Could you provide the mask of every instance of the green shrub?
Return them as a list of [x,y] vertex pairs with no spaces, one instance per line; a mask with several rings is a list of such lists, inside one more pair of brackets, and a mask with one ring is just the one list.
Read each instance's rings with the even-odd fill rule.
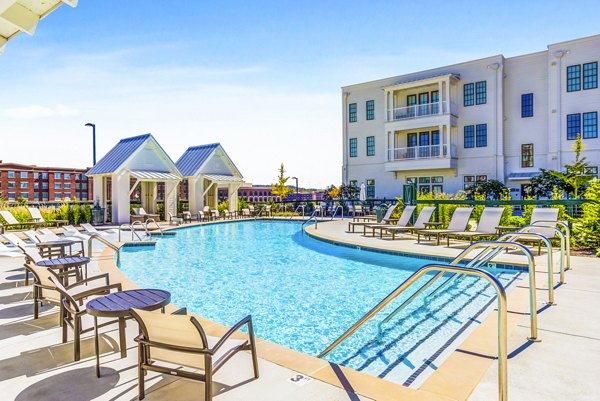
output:
[[58,213],[59,219],[64,220],[71,222],[70,217],[70,209],[68,203],[64,202],[61,202],[61,204],[59,207]]
[[583,215],[580,221],[579,228],[577,231],[578,240],[583,244],[597,249],[598,251],[596,256],[600,256],[600,180],[594,178],[589,184],[584,194],[585,199],[589,201],[583,204]]
[[81,208],[79,203],[77,199],[76,200],[75,198],[70,206],[72,218],[72,220],[75,225],[79,224],[79,223],[81,219]]
[[217,209],[219,213],[219,215],[223,215],[225,210],[228,210],[229,208],[229,206],[228,201],[223,201],[217,205]]
[[91,205],[88,203],[86,203],[83,208],[83,220],[87,223],[91,223]]
[[521,227],[526,225],[526,220],[524,217],[518,216],[511,216],[505,219],[505,225],[510,226]]

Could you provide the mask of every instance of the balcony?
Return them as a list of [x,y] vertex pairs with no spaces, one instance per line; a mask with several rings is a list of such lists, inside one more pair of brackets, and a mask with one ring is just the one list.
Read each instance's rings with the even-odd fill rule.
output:
[[438,101],[440,102],[429,103],[396,108],[388,110],[387,122],[400,121],[410,119],[439,115],[452,114],[456,115],[456,105],[451,102],[449,109],[448,105],[448,101]]
[[456,146],[444,144],[442,145],[436,145],[396,148],[388,149],[388,157],[385,168],[388,171],[422,170],[433,169],[454,169],[457,167]]

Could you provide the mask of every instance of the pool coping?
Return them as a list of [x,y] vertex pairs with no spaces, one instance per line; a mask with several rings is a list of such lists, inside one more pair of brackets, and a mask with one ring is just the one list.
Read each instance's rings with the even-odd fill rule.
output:
[[[260,338],[256,338],[258,354],[260,358],[306,375],[329,384],[374,400],[443,400],[466,400],[494,362],[495,342],[490,346],[489,336],[496,324],[493,312],[479,325],[425,381],[418,389],[409,388],[397,383],[382,379],[299,352]],[[123,273],[115,263],[114,250],[107,248],[102,252],[99,262],[100,270],[109,274],[112,279],[122,283],[123,289],[140,288],[130,278]],[[200,321],[207,334],[219,336],[226,332],[227,327],[196,314],[192,314]],[[248,221],[258,221],[267,219],[246,219],[222,221],[204,222],[165,228],[164,232],[195,227],[204,225],[223,224]],[[521,319],[518,315],[509,316],[509,334]],[[356,244],[345,243],[334,239],[325,239],[325,242],[357,248]],[[369,251],[398,254],[403,253],[358,246]],[[179,308],[172,304],[167,307],[167,311],[174,311]],[[418,254],[404,253],[405,255],[413,257]],[[433,259],[420,254],[423,259]],[[118,249],[126,245],[118,243]],[[310,237],[323,240],[317,236]],[[445,262],[450,258],[443,257]],[[237,335],[243,338],[243,333]]]

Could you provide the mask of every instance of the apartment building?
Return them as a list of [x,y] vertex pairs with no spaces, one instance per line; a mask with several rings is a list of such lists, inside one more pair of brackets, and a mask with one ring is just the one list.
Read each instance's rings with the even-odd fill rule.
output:
[[446,192],[453,193],[483,181],[496,179],[510,187],[514,198],[519,199],[528,189],[529,180],[539,174],[540,168],[559,170],[575,158],[571,148],[576,137],[580,134],[586,149],[584,153],[591,165],[588,173],[597,175],[600,162],[600,140],[598,136],[598,114],[600,110],[600,90],[598,86],[598,63],[600,59],[600,35],[548,45],[545,51],[513,57],[499,55],[419,72],[342,87],[343,117],[343,182],[357,185],[366,184],[367,197],[386,198],[401,196],[404,184],[415,183],[420,191]]
[[14,163],[3,163],[0,159],[0,194],[3,199],[11,202],[23,198],[30,202],[39,202],[58,201],[66,199],[77,199],[81,201],[93,200],[91,180],[85,174],[87,169],[66,168],[58,167],[40,167],[33,165],[26,165]]

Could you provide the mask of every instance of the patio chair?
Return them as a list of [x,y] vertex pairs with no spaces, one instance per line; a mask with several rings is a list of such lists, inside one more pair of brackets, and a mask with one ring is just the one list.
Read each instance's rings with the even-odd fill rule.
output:
[[[555,230],[558,221],[559,209],[557,208],[540,208],[538,207],[533,209],[530,221],[530,225],[535,225],[540,227],[528,229],[527,233],[539,234],[549,239],[555,238],[557,234]],[[537,245],[539,256],[541,252],[542,239],[536,236],[526,236],[520,235],[516,242],[521,242],[527,244],[532,244]]]
[[[247,316],[232,327],[220,338],[207,336],[200,323],[193,317],[182,315],[172,315],[133,309],[131,313],[139,324],[141,333],[135,340],[138,344],[138,368],[139,400],[145,399],[145,380],[146,371],[153,371],[205,382],[205,401],[212,401],[213,397],[212,390],[213,375],[219,371],[233,355],[241,351],[251,351],[254,378],[259,378],[258,362],[251,316]],[[231,338],[242,326],[247,326],[248,332],[248,339],[239,339]]]
[[248,208],[250,212],[251,216],[255,216],[257,212],[255,209],[254,205],[248,205]]
[[[69,326],[73,330],[74,336],[74,361],[80,361],[80,343],[81,335],[90,332],[94,331],[94,318],[87,314],[87,310],[83,304],[85,299],[94,296],[105,295],[109,293],[113,290],[121,291],[121,283],[108,284],[96,287],[86,285],[91,281],[96,280],[103,276],[97,276],[85,279],[66,287],[62,284],[60,279],[55,276],[49,276],[49,279],[55,287],[62,299],[62,306],[64,309],[62,328],[62,343],[67,343],[67,331]],[[118,323],[120,332],[123,332],[124,328],[123,320],[116,318],[108,318],[98,317],[98,328],[113,324]],[[121,350],[126,346],[124,336],[119,336]],[[87,288],[82,290],[80,286],[84,286]]]
[[41,238],[41,235],[38,235],[38,239],[40,239],[40,242],[52,241],[56,241],[61,240],[61,238],[48,228],[43,228],[39,230],[40,232],[44,237],[44,239]]
[[98,235],[103,237],[107,237],[111,234],[115,234],[119,231],[114,229],[104,230],[97,230],[95,227],[88,223],[82,223],[80,226],[90,235]]
[[17,248],[36,248],[35,243],[27,243],[17,236],[16,234],[12,233],[6,233],[2,235],[4,239]]
[[30,240],[34,243],[38,243],[41,242],[38,237],[40,235],[35,231],[31,230],[27,230],[22,233],[24,235]]
[[440,236],[446,234],[453,232],[459,232],[466,231],[469,220],[472,213],[473,208],[467,207],[460,207],[456,208],[452,215],[451,219],[446,229],[433,229],[417,230],[417,243],[420,243],[420,235],[427,236],[429,239],[432,235],[436,237],[437,245],[440,245]]
[[424,229],[431,218],[436,208],[437,207],[431,206],[424,206],[420,212],[413,226],[407,226],[409,225],[402,226],[398,225],[389,227],[380,227],[380,238],[383,238],[383,232],[384,230],[388,233],[392,234],[392,240],[394,240],[397,233],[402,233]]
[[197,214],[197,221],[199,222],[204,221],[208,221],[209,219],[207,215],[202,211],[199,210]]
[[143,207],[138,207],[140,208],[132,208],[132,211],[135,213],[129,217],[131,222],[138,221],[144,222],[148,219],[151,218],[157,220],[161,219],[159,214],[150,214],[145,211]]
[[169,224],[178,225],[183,224],[183,219],[179,217],[175,216],[170,212],[167,212],[169,220]]
[[363,235],[367,236],[366,235],[367,228],[370,228],[372,231],[372,236],[375,236],[375,230],[381,228],[380,233],[380,238],[383,232],[383,228],[393,227],[398,226],[403,227],[408,225],[415,210],[416,210],[416,206],[410,205],[404,208],[400,217],[395,224],[391,224],[388,222],[380,222],[382,223],[370,222],[363,226]]
[[68,224],[68,220],[45,220],[42,215],[39,209],[33,207],[29,207],[27,208],[32,218],[32,220],[41,225],[52,224],[57,226],[57,227],[61,225]]
[[214,220],[219,220],[221,217],[219,211],[217,209],[213,209],[212,211],[211,209],[211,218]]
[[474,239],[487,236],[496,236],[498,227],[505,209],[501,207],[485,207],[480,218],[479,222],[475,231],[469,231],[455,232],[444,234],[447,238],[447,246],[450,246],[450,238],[461,239],[467,238],[472,245]]
[[359,216],[365,216],[365,214],[364,209],[362,205],[357,205],[353,206],[353,211],[352,209],[351,214],[354,216],[352,217]]
[[[371,221],[355,222],[349,222],[348,225],[348,231],[346,232],[350,232],[354,233],[355,231],[355,227],[358,226],[372,225],[375,223],[372,219]],[[390,224],[391,220],[391,216],[398,205],[397,204],[388,208],[381,222],[385,224]],[[363,227],[363,235],[364,233],[365,235],[366,231]]]
[[63,235],[67,237],[74,237],[79,238],[85,240],[89,240],[90,236],[85,234],[81,233],[78,229],[71,225],[66,225],[62,226],[63,231]]
[[242,211],[241,217],[244,218],[251,218],[251,213],[249,208],[243,208]]
[[8,229],[18,227],[16,228],[29,227],[36,227],[40,224],[34,221],[22,222],[18,221],[14,216],[9,210],[0,210],[0,217],[4,220],[6,224],[2,224],[4,228]]
[[14,249],[16,248],[11,248],[7,247],[4,243],[0,242],[0,256],[11,257],[21,257],[23,256],[20,250]]
[[182,218],[184,223],[191,223],[192,221],[192,215],[190,211],[183,211],[182,214]]

